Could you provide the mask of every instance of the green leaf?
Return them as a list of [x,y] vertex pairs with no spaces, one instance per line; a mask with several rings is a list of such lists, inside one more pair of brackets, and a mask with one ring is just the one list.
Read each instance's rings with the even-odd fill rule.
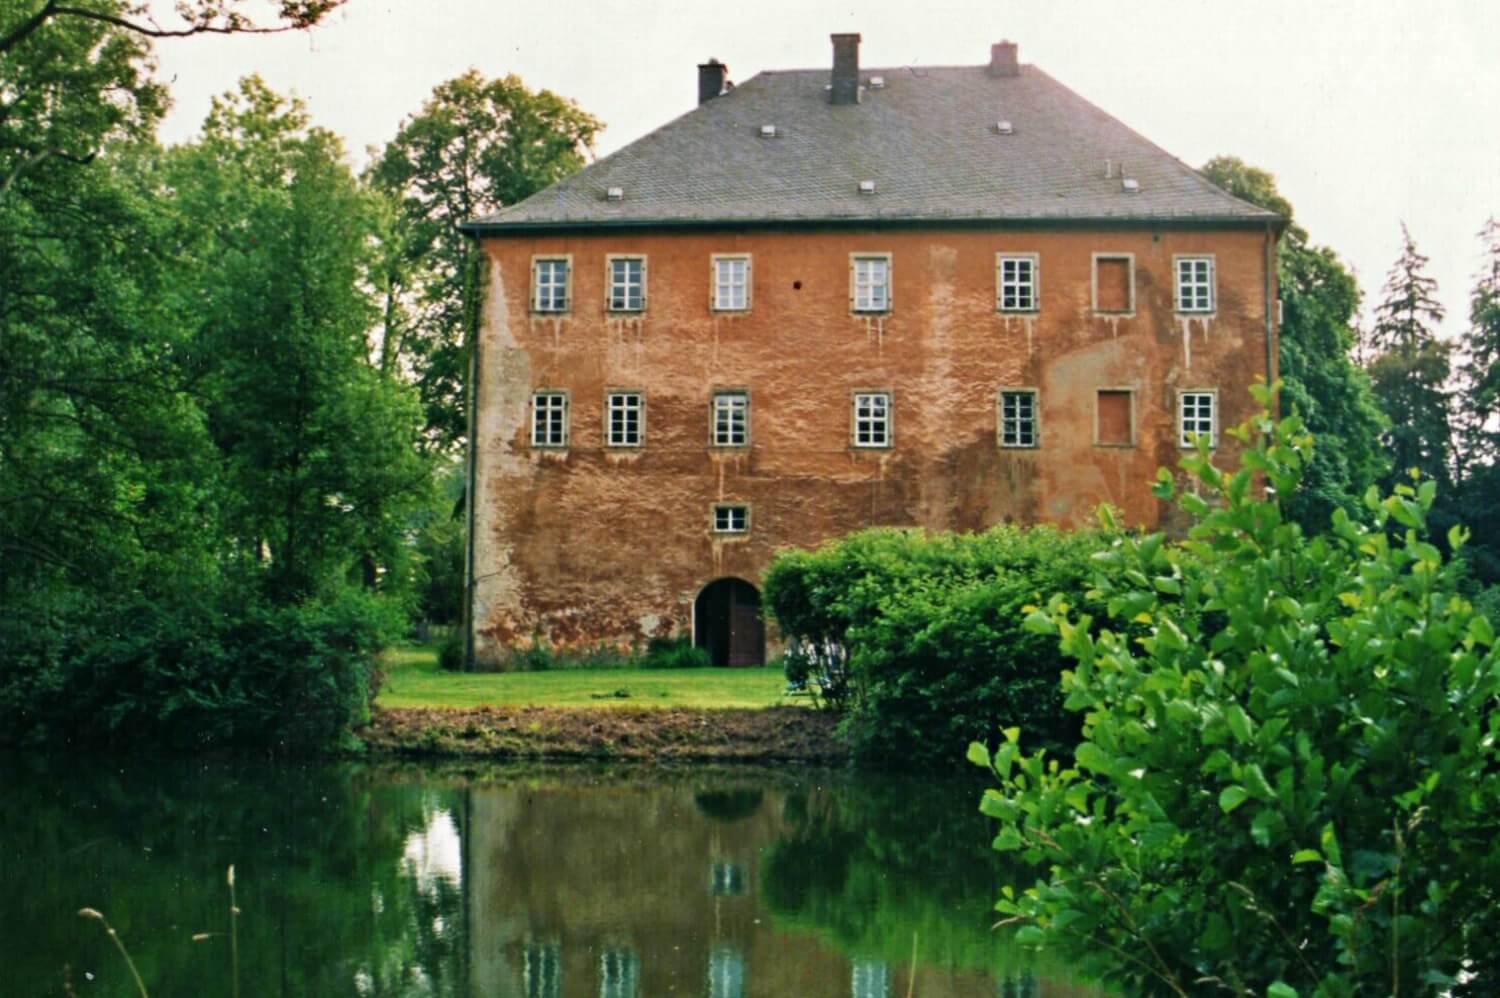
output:
[[977,741],[969,743],[967,754],[967,760],[974,765],[989,769],[991,765],[990,755],[985,745]]
[[1301,849],[1294,853],[1291,862],[1295,865],[1310,863],[1320,863],[1324,860],[1322,854],[1316,850],[1310,849]]
[[1046,942],[1046,934],[1042,929],[1034,925],[1025,925],[1015,931],[1013,938],[1015,943],[1022,946],[1033,947],[1040,947]]
[[1236,740],[1243,744],[1252,740],[1252,724],[1250,719],[1238,703],[1229,705],[1224,712],[1225,720]]
[[1219,796],[1219,805],[1225,813],[1230,813],[1248,799],[1249,794],[1244,787],[1237,785],[1231,785],[1223,789]]
[[1293,987],[1281,981],[1277,981],[1268,987],[1266,993],[1266,998],[1298,998],[1298,991]]

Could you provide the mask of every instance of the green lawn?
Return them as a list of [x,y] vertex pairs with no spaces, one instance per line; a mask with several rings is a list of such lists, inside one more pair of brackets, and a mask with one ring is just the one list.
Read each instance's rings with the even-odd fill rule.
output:
[[790,703],[806,704],[806,697],[785,697],[786,680],[778,668],[658,670],[612,669],[576,669],[534,672],[464,674],[444,672],[438,668],[433,647],[409,647],[391,651],[385,662],[386,680],[376,703],[387,708],[509,706],[601,707],[606,706],[720,708],[758,708]]

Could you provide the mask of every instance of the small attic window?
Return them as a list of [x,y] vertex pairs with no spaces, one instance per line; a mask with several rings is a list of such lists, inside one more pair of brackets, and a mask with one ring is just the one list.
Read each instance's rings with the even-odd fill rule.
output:
[[858,188],[859,193],[865,195],[873,195],[876,190],[876,185],[874,180],[867,179],[859,181]]
[[606,195],[608,201],[622,201],[624,196],[623,187],[613,186],[606,189]]
[[759,129],[759,135],[763,138],[775,138],[778,134],[777,126],[773,124],[762,124]]
[[1131,194],[1135,194],[1140,192],[1140,185],[1137,179],[1131,178],[1124,178],[1122,181],[1122,189],[1124,193]]
[[1012,122],[1008,120],[1001,120],[996,122],[994,129],[997,134],[1002,135],[1010,135],[1014,133],[1014,127]]
[[869,87],[872,89],[883,89],[885,86],[885,77],[878,75],[876,75],[869,78]]

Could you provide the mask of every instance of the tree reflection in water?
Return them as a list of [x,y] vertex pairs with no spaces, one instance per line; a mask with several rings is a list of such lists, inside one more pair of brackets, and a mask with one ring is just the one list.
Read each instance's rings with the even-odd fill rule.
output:
[[228,928],[223,870],[234,862],[240,894],[241,992],[248,995],[488,996],[638,998],[645,995],[850,995],[854,998],[1029,998],[1075,992],[1037,978],[991,934],[992,902],[1001,881],[971,786],[739,771],[498,770],[479,779],[400,767],[155,763],[110,767],[3,759],[8,804],[0,818],[0,964],[6,968],[6,994],[26,998],[60,991],[65,967],[96,996],[129,996],[130,982],[107,940],[79,929],[75,912],[86,905],[103,910],[122,934],[155,995],[228,992],[228,949],[222,936],[195,945],[191,934]]

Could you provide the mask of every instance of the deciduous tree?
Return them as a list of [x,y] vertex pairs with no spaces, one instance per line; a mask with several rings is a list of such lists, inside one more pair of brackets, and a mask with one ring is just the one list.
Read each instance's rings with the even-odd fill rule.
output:
[[421,391],[430,443],[439,448],[453,447],[466,433],[463,403],[467,341],[476,323],[479,279],[478,251],[458,229],[464,222],[520,200],[581,168],[601,123],[569,100],[546,90],[532,91],[516,75],[490,80],[473,70],[438,86],[420,112],[408,118],[368,170],[367,181],[394,201],[393,214],[381,231],[383,249],[376,280],[383,297],[381,363],[385,371],[408,371]]

